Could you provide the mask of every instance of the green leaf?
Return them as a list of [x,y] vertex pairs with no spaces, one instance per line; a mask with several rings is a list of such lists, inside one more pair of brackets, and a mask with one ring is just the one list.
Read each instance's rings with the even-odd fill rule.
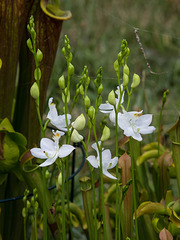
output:
[[144,202],[141,204],[140,205],[137,209],[136,212],[137,210],[137,215],[138,217],[143,215],[146,214],[152,214],[156,213],[161,214],[167,214],[167,211],[164,206],[160,203],[147,201],[148,202]]

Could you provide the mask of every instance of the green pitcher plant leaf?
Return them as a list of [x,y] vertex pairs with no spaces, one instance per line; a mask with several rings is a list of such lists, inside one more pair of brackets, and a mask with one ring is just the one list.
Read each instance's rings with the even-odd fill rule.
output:
[[47,0],[41,0],[40,3],[41,8],[45,14],[52,18],[59,20],[67,20],[71,18],[72,16],[71,12],[69,11],[64,11],[57,7],[57,6],[49,4],[47,4]]
[[165,208],[161,203],[147,201],[142,203],[141,203],[137,209],[136,212],[137,210],[137,216],[139,217],[143,215],[144,214],[156,214],[154,213],[161,214],[167,214],[167,210]]
[[179,175],[180,169],[180,115],[177,121],[171,128],[168,132],[170,137],[170,139],[172,143],[172,153],[174,164],[175,164],[176,176],[178,184],[179,194],[180,192],[180,173]]
[[4,120],[1,120],[0,125],[0,172],[2,173],[6,173],[13,169],[16,165],[18,162],[20,155],[25,151],[25,147],[27,143],[26,139],[21,133],[15,132],[10,122],[6,117]]

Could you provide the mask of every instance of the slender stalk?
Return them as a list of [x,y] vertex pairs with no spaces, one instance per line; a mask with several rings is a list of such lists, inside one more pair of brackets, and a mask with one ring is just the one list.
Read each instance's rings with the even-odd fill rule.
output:
[[27,220],[26,222],[27,218],[25,216],[24,221],[24,240],[26,240],[26,224]]
[[104,238],[105,240],[107,239],[106,230],[106,224],[105,213],[104,200],[104,196],[103,181],[103,173],[102,169],[103,171],[102,164],[102,146],[99,146],[96,133],[95,125],[93,123],[92,127],[93,125],[93,131],[95,139],[99,153],[100,161],[100,189],[102,208],[103,222],[103,226]]
[[134,169],[135,171],[134,164],[133,153],[132,144],[132,140],[130,136],[129,140],[130,144],[130,148],[131,162],[131,172],[132,180],[133,196],[133,202],[134,208],[135,224],[136,240],[139,240],[138,230],[137,215],[136,211],[137,207],[136,198],[136,193],[135,178]]
[[62,211],[62,239],[65,240],[66,240],[66,232],[65,217],[65,176],[64,172],[65,168],[64,160],[62,158],[62,193],[61,198],[62,196],[61,200],[62,208],[61,207]]

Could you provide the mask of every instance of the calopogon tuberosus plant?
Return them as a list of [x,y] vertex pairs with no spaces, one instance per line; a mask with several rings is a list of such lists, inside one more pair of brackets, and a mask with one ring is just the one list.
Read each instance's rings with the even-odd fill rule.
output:
[[[11,103],[7,108],[3,105],[1,110],[0,133],[0,182],[2,186],[1,197],[6,199],[6,189],[8,185],[8,194],[12,194],[13,182],[22,182],[18,195],[26,186],[30,189],[24,192],[22,206],[16,207],[16,201],[10,209],[4,202],[1,207],[1,236],[6,239],[12,239],[12,233],[6,233],[7,217],[14,213],[17,218],[21,218],[24,223],[12,232],[19,239],[26,239],[29,233],[28,218],[31,208],[33,212],[33,224],[31,228],[31,237],[37,238],[37,228],[43,228],[43,239],[49,239],[50,233],[54,239],[75,239],[75,229],[90,239],[116,239],[167,239],[171,239],[179,235],[179,199],[174,200],[170,188],[170,179],[178,175],[178,147],[179,143],[178,122],[170,131],[170,136],[173,146],[173,152],[162,144],[160,136],[160,127],[162,112],[168,92],[164,93],[158,128],[157,141],[149,143],[141,148],[144,135],[154,134],[157,130],[152,124],[152,114],[143,113],[143,110],[131,109],[131,96],[141,83],[139,75],[130,73],[128,65],[128,59],[130,52],[126,40],[122,40],[121,48],[114,63],[114,68],[117,78],[114,89],[109,92],[106,101],[102,99],[103,87],[103,67],[98,69],[95,79],[90,79],[87,66],[85,66],[74,90],[72,82],[75,71],[69,38],[65,36],[62,52],[67,65],[67,72],[58,79],[58,84],[61,95],[60,100],[63,106],[60,110],[57,103],[57,96],[51,96],[48,100],[48,114],[43,113],[50,72],[52,68],[63,20],[71,17],[70,12],[61,10],[45,1],[24,1],[15,1],[11,4],[20,16],[17,21],[13,14],[5,14],[6,1],[2,1],[1,9],[8,25],[9,16],[13,17],[12,31],[16,30],[17,38],[13,39],[5,32],[6,39],[4,47],[10,42],[17,45],[3,54],[0,50],[1,57],[0,66],[0,77],[4,80],[5,74],[13,74],[7,80],[15,83],[15,79],[17,68],[17,63],[19,59],[19,83],[25,80],[28,84],[14,85],[12,89],[8,89],[10,94],[9,100],[4,95],[0,95],[3,100]],[[70,199],[70,181],[68,181],[70,174],[71,156],[80,141],[83,147],[88,168],[86,176],[81,177],[79,187],[82,192],[82,198],[83,208]],[[47,187],[48,183],[52,182],[56,175],[56,194],[51,194]],[[77,110],[80,104],[84,106],[84,112],[77,115]],[[47,46],[43,39],[51,35],[51,37]],[[7,61],[10,56],[11,51],[16,61]],[[92,88],[96,100],[90,98]],[[148,182],[148,176],[152,172],[152,181]],[[29,190],[34,193],[29,201]],[[48,61],[48,69],[43,66]],[[37,213],[41,208],[41,218]],[[46,25],[46,31],[41,31]],[[6,70],[12,68],[11,73]],[[11,222],[9,229],[13,228]],[[1,88],[5,86],[3,81]],[[51,30],[56,27],[56,31]]]

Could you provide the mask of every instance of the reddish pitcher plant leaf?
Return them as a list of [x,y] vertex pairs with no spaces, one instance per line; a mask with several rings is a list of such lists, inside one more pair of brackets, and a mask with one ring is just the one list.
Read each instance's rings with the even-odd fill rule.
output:
[[173,240],[173,236],[172,235],[167,229],[163,228],[159,234],[159,236],[160,240]]

